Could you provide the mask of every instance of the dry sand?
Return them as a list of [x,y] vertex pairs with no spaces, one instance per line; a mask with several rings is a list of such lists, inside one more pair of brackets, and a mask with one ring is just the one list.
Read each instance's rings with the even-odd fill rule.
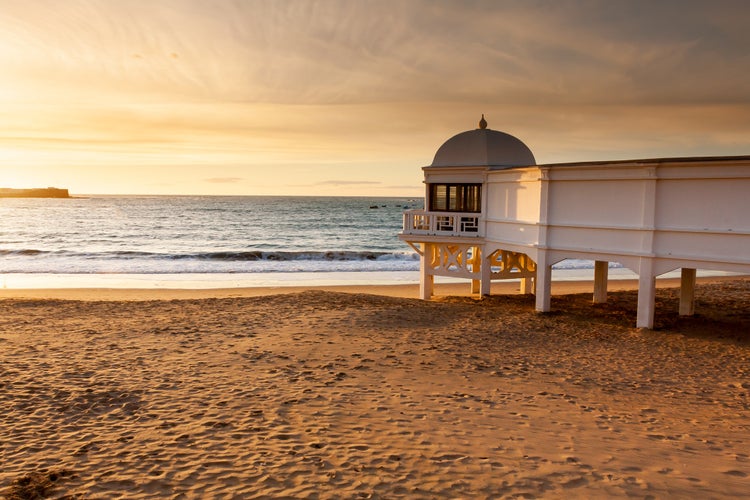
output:
[[590,293],[552,296],[553,313],[533,313],[533,298],[509,294],[480,300],[446,296],[430,303],[401,297],[315,290],[260,296],[170,299],[137,292],[123,295],[77,291],[59,292],[82,300],[41,299],[8,290],[0,305],[0,488],[9,499],[33,489],[40,495],[98,498],[497,498],[573,497],[700,498],[747,497],[750,492],[750,280],[703,282],[698,288],[697,317],[677,318],[677,290],[659,289],[655,332],[633,329],[637,295],[632,291],[612,292],[608,304],[592,306]]

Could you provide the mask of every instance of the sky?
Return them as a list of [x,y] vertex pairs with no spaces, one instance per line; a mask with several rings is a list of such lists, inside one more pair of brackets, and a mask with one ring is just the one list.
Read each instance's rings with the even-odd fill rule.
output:
[[749,155],[750,147],[750,11],[745,0],[581,0],[577,1],[305,0],[0,0],[0,187],[65,187],[75,194],[164,194],[422,196],[422,166],[429,165],[438,147],[453,134],[475,128],[483,112],[491,129],[507,132],[526,142],[540,163],[684,156]]

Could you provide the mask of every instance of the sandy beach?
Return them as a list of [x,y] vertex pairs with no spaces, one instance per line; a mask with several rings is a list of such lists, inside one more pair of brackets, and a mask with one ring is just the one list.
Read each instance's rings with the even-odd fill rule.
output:
[[499,285],[495,292],[509,292],[480,300],[465,296],[469,285],[441,285],[433,302],[416,301],[416,286],[206,290],[0,290],[0,495],[10,498],[711,498],[747,497],[750,487],[750,279],[700,279],[694,318],[677,317],[678,292],[673,281],[660,281],[654,331],[634,329],[636,297],[632,282],[611,282],[608,304],[591,305],[591,283],[555,283],[551,313],[535,314],[532,297],[511,294],[518,284]]

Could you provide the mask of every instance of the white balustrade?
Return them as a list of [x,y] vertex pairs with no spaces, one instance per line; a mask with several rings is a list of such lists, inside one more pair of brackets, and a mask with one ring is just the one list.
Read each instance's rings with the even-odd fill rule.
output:
[[404,212],[403,230],[402,234],[419,235],[437,235],[446,236],[477,237],[481,236],[479,224],[480,214],[476,213],[446,212],[431,212],[423,210],[409,210]]

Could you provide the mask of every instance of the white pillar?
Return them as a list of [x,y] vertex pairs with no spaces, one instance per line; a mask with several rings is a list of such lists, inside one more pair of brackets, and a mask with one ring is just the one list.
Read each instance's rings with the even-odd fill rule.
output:
[[696,269],[682,268],[681,271],[680,299],[679,308],[679,315],[684,316],[692,316],[694,313],[694,296],[696,280]]
[[607,303],[608,272],[608,261],[595,261],[594,274],[594,282],[593,303]]
[[419,297],[423,300],[430,300],[433,294],[434,282],[434,276],[430,272],[430,264],[432,257],[432,245],[427,243],[422,243],[422,254],[420,258],[420,284]]
[[637,316],[636,327],[642,328],[652,329],[654,323],[655,301],[655,296],[656,286],[652,260],[648,258],[641,258],[639,268],[639,283],[637,307]]
[[537,258],[536,295],[536,311],[543,312],[551,311],[551,266],[547,264],[547,258],[546,251],[540,250]]
[[[657,166],[645,166],[643,170],[644,178],[642,182],[643,192],[641,227],[650,229],[640,232],[642,238],[641,245],[641,254],[654,254],[654,229],[656,225],[657,175]],[[653,259],[648,257],[640,257],[639,262],[639,285],[637,318],[636,327],[653,329],[655,306],[655,293],[656,289]]]
[[551,264],[549,266],[546,251],[541,248],[547,248],[548,226],[548,220],[550,201],[549,202],[550,190],[549,167],[540,167],[540,200],[539,223],[539,231],[537,243],[538,253],[537,252],[536,273],[534,285],[536,297],[536,311],[545,312],[551,310]]
[[490,296],[491,292],[491,275],[492,271],[490,261],[490,255],[486,254],[485,247],[482,247],[480,255],[481,257],[480,263],[481,279],[481,296]]

